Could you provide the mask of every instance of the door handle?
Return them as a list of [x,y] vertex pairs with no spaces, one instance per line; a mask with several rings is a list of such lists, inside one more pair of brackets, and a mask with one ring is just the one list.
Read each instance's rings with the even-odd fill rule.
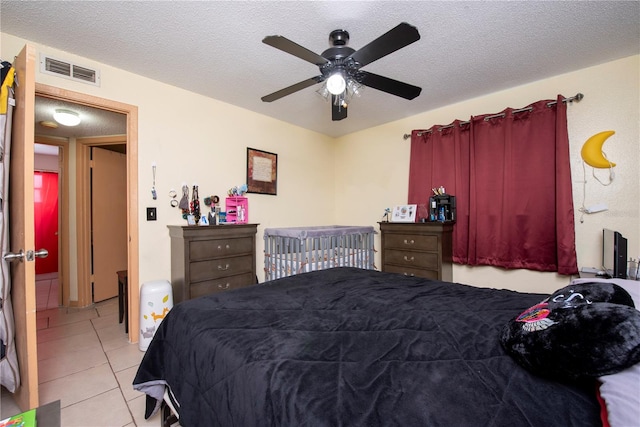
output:
[[6,253],[2,258],[8,262],[9,262],[17,260],[21,262],[23,262],[25,255],[24,251],[21,248],[19,253],[10,253],[12,252]]
[[9,262],[16,260],[23,262],[26,256],[26,261],[34,261],[35,257],[42,258],[46,258],[48,255],[48,250],[44,249],[41,249],[37,251],[29,250],[26,253],[21,249],[19,253],[10,253],[12,252],[6,253],[3,257],[3,259]]
[[45,258],[47,257],[49,253],[47,249],[41,248],[43,249],[37,250],[39,251],[34,252],[34,256],[38,258]]
[[39,251],[28,250],[26,254],[26,260],[29,261],[34,261],[36,257],[41,258],[46,258],[48,255],[48,250],[44,249],[37,250]]

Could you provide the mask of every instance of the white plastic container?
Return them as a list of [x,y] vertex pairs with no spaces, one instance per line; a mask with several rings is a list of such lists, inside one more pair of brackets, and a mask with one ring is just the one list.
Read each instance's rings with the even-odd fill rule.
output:
[[173,306],[172,288],[170,282],[166,280],[155,280],[157,281],[144,282],[140,290],[140,324],[139,347],[140,351],[146,351],[156,331],[162,320]]

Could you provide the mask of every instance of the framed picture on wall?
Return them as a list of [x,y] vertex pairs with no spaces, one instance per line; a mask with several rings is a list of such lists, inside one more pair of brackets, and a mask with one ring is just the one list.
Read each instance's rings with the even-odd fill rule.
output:
[[277,154],[251,148],[247,148],[247,193],[255,193],[273,195],[277,195]]
[[417,209],[417,204],[411,204],[409,205],[399,205],[394,207],[391,218],[391,222],[415,222],[416,215]]

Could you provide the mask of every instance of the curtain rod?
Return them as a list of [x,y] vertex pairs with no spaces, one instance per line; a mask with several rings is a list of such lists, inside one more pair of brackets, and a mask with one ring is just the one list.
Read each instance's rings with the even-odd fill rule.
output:
[[[581,93],[577,93],[575,96],[562,99],[562,102],[567,103],[567,102],[571,103],[574,101],[578,102],[582,100],[585,96]],[[503,117],[506,115],[503,113],[498,113],[500,114],[491,115],[484,118],[485,122],[493,118]],[[513,113],[518,113],[532,110],[532,107],[525,108],[513,110]],[[454,126],[453,122],[452,124],[442,126],[437,129],[440,131],[444,129],[450,128]],[[429,129],[424,131],[416,133],[419,137],[425,133],[431,133],[433,129]],[[558,101],[552,101],[547,103],[548,107],[555,105]],[[464,121],[460,122],[460,126],[468,125],[471,121]],[[404,140],[411,138],[411,134],[404,134],[403,137]]]

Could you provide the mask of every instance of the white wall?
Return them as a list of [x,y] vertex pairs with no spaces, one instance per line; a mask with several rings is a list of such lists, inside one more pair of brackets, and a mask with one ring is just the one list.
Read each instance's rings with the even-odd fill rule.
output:
[[[178,210],[170,207],[168,193],[171,188],[179,191],[182,183],[198,183],[200,197],[216,194],[222,197],[230,187],[244,183],[246,179],[246,147],[278,153],[278,196],[249,194],[249,220],[258,224],[258,278],[263,279],[263,231],[265,227],[339,224],[350,225],[377,225],[386,207],[406,203],[410,142],[401,137],[413,129],[422,129],[475,115],[500,111],[507,107],[521,107],[543,98],[555,99],[556,95],[572,96],[579,92],[585,95],[584,100],[568,107],[579,266],[598,266],[600,262],[600,234],[603,227],[618,229],[629,239],[629,252],[636,257],[640,253],[639,196],[640,173],[638,169],[640,132],[639,55],[484,96],[334,139],[211,99],[61,51],[32,43],[39,52],[101,69],[102,85],[95,87],[36,72],[37,82],[139,106],[140,282],[170,277],[170,258],[167,224],[184,224]],[[604,145],[609,158],[616,163],[616,178],[610,186],[604,188],[588,177],[586,206],[606,202],[610,211],[587,216],[581,224],[578,209],[582,202],[582,171],[579,149],[589,136],[608,128],[617,131]],[[490,267],[471,268],[454,266],[454,281],[484,286],[502,287],[528,291],[550,292],[568,282],[568,277],[522,270],[507,271]],[[13,58],[27,41],[0,32],[1,57]],[[158,222],[145,222],[146,206],[158,207]],[[157,164],[156,185],[158,200],[154,202],[151,197],[153,161]]]
[[59,157],[56,155],[38,154],[37,152],[34,157],[34,169],[38,171],[59,172],[59,168],[58,161]]
[[[604,227],[618,230],[629,239],[629,254],[635,258],[640,255],[639,194],[640,175],[639,160],[640,77],[639,55],[539,81],[445,107],[343,137],[337,142],[335,155],[336,197],[336,222],[373,224],[381,219],[385,208],[407,203],[410,142],[401,137],[413,129],[425,129],[435,125],[449,124],[455,119],[467,119],[472,115],[498,112],[507,107],[519,108],[541,99],[555,99],[556,95],[573,96],[579,92],[585,95],[582,101],[568,106],[568,124],[576,224],[576,242],[579,267],[599,267],[601,263],[601,234]],[[454,281],[482,286],[501,287],[530,291],[550,292],[567,283],[570,278],[552,273],[541,273],[524,270],[508,271],[491,267],[471,268],[455,264],[453,274]],[[606,187],[599,184],[591,176],[591,168],[587,166],[586,207],[602,202],[609,206],[609,211],[584,216],[584,222],[580,222],[581,213],[576,210],[582,205],[584,180],[580,152],[582,145],[589,136],[604,130],[615,130],[616,134],[605,143],[604,148],[609,158],[617,164],[613,183]],[[596,176],[606,181],[609,173],[605,170],[596,170]],[[428,96],[428,89],[420,96]],[[348,213],[342,206],[350,206]]]
[[[332,168],[334,142],[332,138],[190,92],[68,53],[27,41],[4,33],[0,33],[1,58],[13,58],[27,42],[36,47],[38,58],[41,52],[61,59],[100,69],[102,86],[98,87],[36,72],[36,82],[137,106],[139,113],[138,131],[140,262],[140,282],[170,278],[170,242],[167,224],[186,224],[178,209],[170,207],[169,191],[174,188],[179,192],[183,182],[189,185],[198,184],[201,201],[208,195],[219,195],[223,201],[227,189],[246,182],[246,148],[250,147],[278,154],[278,175],[277,196],[249,194],[249,222],[260,224],[257,237],[258,271],[259,279],[263,279],[263,231],[265,227],[330,224],[333,219],[325,207],[333,205],[333,175],[326,172]],[[152,201],[152,162],[157,163],[156,184],[158,200]],[[146,209],[149,205],[157,207],[157,222],[146,222]],[[72,288],[71,298],[77,295]]]

